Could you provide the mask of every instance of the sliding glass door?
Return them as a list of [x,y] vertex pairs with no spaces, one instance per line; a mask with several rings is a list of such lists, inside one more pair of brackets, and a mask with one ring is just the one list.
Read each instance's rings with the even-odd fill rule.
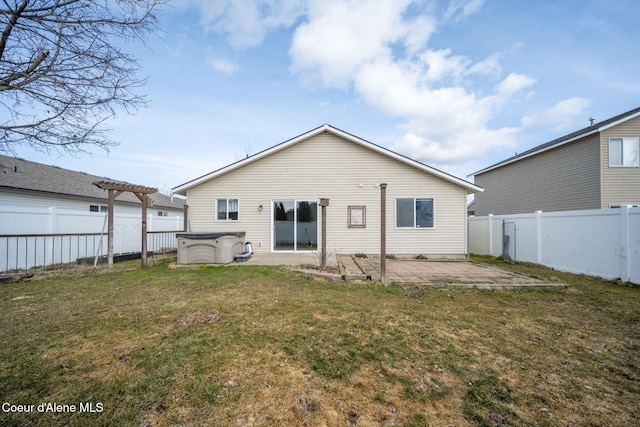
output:
[[273,200],[273,251],[310,251],[317,250],[318,223],[317,220],[317,201],[313,200]]

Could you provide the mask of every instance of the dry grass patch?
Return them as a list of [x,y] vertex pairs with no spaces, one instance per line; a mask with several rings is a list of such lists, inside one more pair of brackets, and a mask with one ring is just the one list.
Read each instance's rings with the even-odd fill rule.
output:
[[204,311],[206,312],[192,313],[182,317],[177,322],[182,325],[191,325],[200,324],[205,325],[215,323],[221,321],[222,317],[217,313],[213,311]]

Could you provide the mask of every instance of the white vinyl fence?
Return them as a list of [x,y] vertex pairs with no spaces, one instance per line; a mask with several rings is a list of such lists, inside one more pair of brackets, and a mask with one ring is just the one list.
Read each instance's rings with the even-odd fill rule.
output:
[[[0,227],[0,273],[27,270],[34,268],[74,263],[80,259],[107,255],[107,234],[106,213],[80,212],[72,209],[21,207],[0,207],[0,216],[2,220]],[[149,252],[165,252],[177,248],[175,231],[183,229],[183,220],[181,216],[161,217],[149,214],[147,218],[147,247]],[[114,219],[114,254],[136,253],[141,251],[141,214],[121,213],[115,212]]]
[[493,215],[468,218],[469,253],[498,256],[505,254],[514,260],[541,264],[562,271],[590,275],[611,280],[619,278],[623,281],[640,284],[640,208],[623,206],[615,209],[551,212],[536,211],[535,213],[511,215]]

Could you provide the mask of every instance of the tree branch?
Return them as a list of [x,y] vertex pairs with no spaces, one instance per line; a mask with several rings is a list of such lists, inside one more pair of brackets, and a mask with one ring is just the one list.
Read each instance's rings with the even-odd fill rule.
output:
[[23,3],[14,11],[12,11],[10,18],[0,38],[0,60],[2,59],[6,46],[8,40],[12,31],[21,15],[25,9],[28,4],[28,0],[23,0]]
[[140,68],[135,58],[121,50],[116,40],[142,40],[156,28],[157,20],[154,11],[168,0],[18,0],[20,4],[3,0],[0,4],[0,22],[7,24],[0,37],[0,152],[11,151],[13,146],[26,145],[45,150],[49,147],[61,148],[66,151],[82,151],[81,144],[93,144],[105,149],[117,143],[106,139],[105,122],[121,109],[129,112],[146,105],[145,97],[135,93],[146,81],[135,76]]
[[48,51],[39,54],[36,58],[28,67],[25,71],[21,72],[13,73],[8,76],[4,77],[0,82],[0,91],[7,90],[11,89],[11,84],[12,82],[21,78],[25,78],[32,74],[37,67],[48,57],[49,53]]

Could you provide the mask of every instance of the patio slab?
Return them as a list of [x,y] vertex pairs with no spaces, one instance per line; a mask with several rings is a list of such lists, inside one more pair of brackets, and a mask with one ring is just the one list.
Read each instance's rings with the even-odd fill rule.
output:
[[[429,286],[460,288],[505,289],[533,289],[566,288],[567,285],[559,283],[547,283],[539,279],[486,265],[465,261],[440,261],[405,259],[386,259],[386,281],[394,283],[417,284]],[[364,277],[368,280],[380,281],[380,261],[377,257],[361,258],[345,255],[339,255],[338,260],[345,272],[343,275],[346,280],[355,280]]]

